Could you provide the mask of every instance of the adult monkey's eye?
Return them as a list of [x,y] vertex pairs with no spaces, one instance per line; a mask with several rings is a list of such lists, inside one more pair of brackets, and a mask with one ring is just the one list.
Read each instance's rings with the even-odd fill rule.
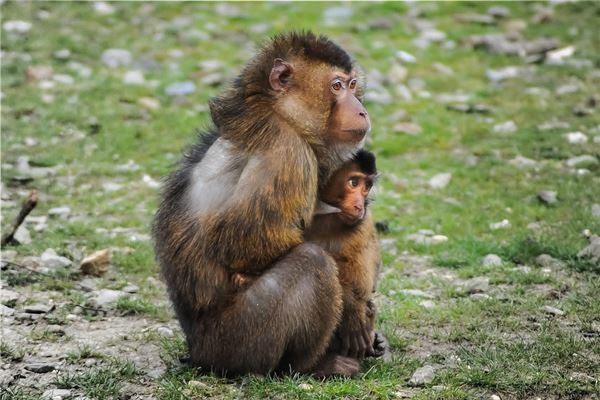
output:
[[333,81],[331,86],[333,91],[335,91],[336,92],[342,90],[344,86],[342,81],[338,79],[334,80],[336,81]]
[[349,183],[351,187],[356,188],[358,186],[359,182],[359,178],[357,177],[353,177],[349,179]]
[[352,79],[349,84],[349,88],[353,90],[354,89],[355,89],[357,84],[357,80],[356,79]]

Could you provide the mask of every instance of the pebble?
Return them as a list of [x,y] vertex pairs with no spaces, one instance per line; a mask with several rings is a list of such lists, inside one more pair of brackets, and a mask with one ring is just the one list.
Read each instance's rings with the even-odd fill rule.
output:
[[14,309],[4,305],[5,304],[0,304],[0,316],[6,317],[15,315],[15,311]]
[[494,394],[490,396],[490,400],[501,400],[501,397],[497,395]]
[[18,243],[27,245],[32,243],[32,240],[29,232],[23,225],[19,226],[13,237]]
[[160,182],[156,180],[150,176],[146,174],[144,174],[142,178],[142,180],[148,187],[153,188],[158,188],[161,186]]
[[196,91],[196,86],[193,82],[189,81],[184,81],[182,82],[177,82],[173,83],[166,87],[165,93],[170,96],[181,96],[185,95],[190,94]]
[[134,294],[132,293],[136,293],[139,291],[139,287],[136,285],[132,284],[128,284],[128,285],[121,289],[124,292]]
[[423,132],[421,126],[411,122],[399,122],[393,128],[394,132],[402,133],[414,136],[419,135]]
[[494,254],[487,254],[483,259],[482,263],[484,267],[497,267],[502,266],[503,261],[502,260],[498,255]]
[[536,167],[539,163],[535,160],[531,159],[518,155],[513,159],[508,161],[508,163],[519,168],[525,168]]
[[70,85],[74,84],[75,81],[73,77],[69,75],[65,74],[57,74],[52,77],[55,82],[66,85]]
[[433,299],[436,297],[435,296],[427,292],[417,289],[403,289],[398,292],[406,295],[420,297],[429,299]]
[[52,217],[65,217],[69,215],[71,211],[70,207],[56,207],[48,210],[48,215]]
[[488,8],[487,13],[492,16],[496,18],[505,18],[510,16],[510,11],[507,7],[501,6],[492,6]]
[[11,20],[4,22],[3,27],[3,28],[6,32],[25,33],[29,31],[31,29],[32,25],[30,22],[18,20]]
[[561,316],[565,315],[565,312],[557,308],[551,306],[547,306],[547,305],[543,307],[543,309],[546,313],[554,315]]
[[537,193],[537,198],[541,203],[549,205],[555,204],[557,201],[557,192],[553,191],[544,190]]
[[419,305],[427,309],[431,309],[436,307],[436,303],[430,300],[424,300],[420,302],[419,301]]
[[114,7],[110,4],[106,2],[102,1],[98,1],[100,2],[94,2],[94,3],[93,7],[96,12],[97,13],[101,15],[109,15],[114,13]]
[[596,203],[591,205],[591,212],[592,216],[596,218],[600,218],[600,204]]
[[101,61],[106,65],[111,68],[116,68],[130,65],[132,62],[132,58],[131,54],[128,50],[122,49],[116,49],[108,49],[104,51],[101,57]]
[[474,301],[483,301],[491,298],[490,297],[490,296],[484,293],[474,293],[470,295],[469,298]]
[[0,304],[11,304],[17,301],[19,297],[19,293],[15,291],[7,289],[3,287],[2,287],[0,291]]
[[24,307],[24,311],[25,313],[34,314],[45,314],[53,310],[54,309],[54,305],[39,304],[33,304]]
[[298,385],[298,388],[305,391],[308,391],[313,389],[313,386],[310,384],[306,383],[302,383]]
[[108,289],[103,289],[95,293],[95,295],[90,301],[90,303],[96,306],[101,307],[109,305],[116,302],[122,297],[126,296],[127,293],[120,291]]
[[591,155],[579,155],[581,156],[572,157],[566,160],[566,165],[569,167],[577,167],[582,165],[591,164],[598,164],[598,159],[595,157]]
[[541,254],[535,258],[535,262],[537,266],[544,268],[551,268],[558,269],[566,267],[565,263],[547,254]]
[[452,174],[450,173],[441,173],[433,176],[429,181],[429,186],[433,189],[442,189],[446,187],[450,182],[452,178]]
[[415,63],[417,58],[413,55],[405,51],[401,50],[400,50],[395,53],[395,54],[398,59],[403,62],[408,63]]
[[515,78],[520,76],[522,71],[519,67],[513,66],[509,66],[499,69],[490,69],[486,70],[486,76],[490,81],[495,82],[500,82],[508,79]]
[[494,125],[492,129],[494,133],[504,134],[508,134],[513,133],[517,130],[517,127],[514,121],[510,120],[505,122]]
[[584,134],[581,132],[577,131],[575,132],[571,132],[567,133],[564,135],[569,143],[574,144],[584,144],[588,142],[588,137]]
[[139,99],[138,100],[138,104],[147,109],[154,110],[156,110],[160,108],[160,103],[158,99],[147,97],[143,97]]
[[461,286],[464,291],[469,294],[485,292],[489,290],[489,277],[476,277],[463,282]]
[[435,376],[435,371],[433,367],[429,365],[426,365],[417,369],[413,374],[408,383],[411,386],[423,386],[428,384],[432,382]]
[[511,227],[511,223],[506,219],[503,220],[495,223],[490,223],[489,227],[493,230],[504,229],[512,228]]
[[404,67],[403,66],[398,64],[394,64],[390,69],[388,72],[387,76],[389,80],[393,83],[398,84],[404,81],[406,78],[408,74],[408,70]]
[[61,60],[65,60],[69,59],[71,55],[71,51],[70,50],[65,48],[66,49],[60,49],[54,52],[53,54],[54,58]]
[[443,235],[429,235],[420,233],[413,234],[407,235],[407,240],[413,241],[417,244],[429,245],[442,243],[448,241],[447,237]]
[[79,282],[79,286],[82,290],[86,292],[90,292],[94,291],[97,287],[98,283],[98,280],[94,278],[84,278]]
[[145,83],[145,79],[142,71],[136,70],[130,70],[125,73],[123,77],[123,83],[127,85],[142,85]]
[[34,363],[30,363],[25,365],[24,368],[29,371],[37,373],[45,373],[53,371],[56,368],[55,365],[47,363],[36,362]]
[[167,337],[171,337],[175,335],[174,334],[173,330],[167,327],[163,326],[156,328],[156,332],[163,336]]
[[201,83],[208,86],[217,86],[223,83],[225,79],[223,75],[220,73],[216,72],[208,74],[201,79]]
[[65,257],[58,255],[54,249],[49,248],[44,251],[40,257],[41,265],[43,267],[51,269],[54,269],[62,267],[67,267],[72,265],[72,261]]
[[595,262],[600,263],[600,237],[593,234],[590,238],[590,244],[580,251],[577,255],[579,257],[588,258]]

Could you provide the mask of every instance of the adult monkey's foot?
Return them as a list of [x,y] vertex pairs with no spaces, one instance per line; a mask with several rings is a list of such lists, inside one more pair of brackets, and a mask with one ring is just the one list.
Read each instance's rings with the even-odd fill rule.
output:
[[333,354],[330,353],[325,355],[313,369],[312,371],[312,375],[317,378],[325,378],[333,376],[351,377],[357,374],[360,370],[360,364],[358,360],[354,358]]

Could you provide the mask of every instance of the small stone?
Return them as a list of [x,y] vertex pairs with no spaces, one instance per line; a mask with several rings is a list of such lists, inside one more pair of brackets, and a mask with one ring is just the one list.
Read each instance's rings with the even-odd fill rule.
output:
[[59,49],[53,53],[54,58],[61,60],[65,60],[69,59],[71,55],[71,51],[68,49]]
[[520,156],[517,156],[513,159],[508,161],[508,163],[519,168],[527,168],[536,167],[539,163],[535,160],[531,159],[518,155]]
[[489,289],[489,277],[476,277],[466,281],[462,284],[462,288],[465,292],[470,294],[477,293],[487,292]]
[[108,192],[113,192],[122,189],[123,185],[113,182],[103,182],[102,185],[102,189]]
[[300,390],[309,391],[313,389],[313,386],[310,384],[306,383],[302,383],[298,385],[298,387]]
[[173,330],[167,327],[163,326],[156,328],[156,332],[163,336],[167,337],[171,337],[175,335],[174,334]]
[[431,309],[436,307],[436,303],[430,300],[424,300],[420,302],[419,301],[419,305],[427,309]]
[[487,254],[483,259],[482,263],[484,267],[497,267],[502,266],[503,262],[501,258],[498,255],[494,254]]
[[468,297],[474,301],[482,301],[490,299],[490,296],[484,293],[473,293]]
[[18,299],[20,297],[18,292],[11,290],[7,289],[3,287],[0,291],[0,304],[9,305],[14,305]]
[[165,93],[170,96],[181,96],[185,95],[190,94],[196,91],[196,86],[193,82],[189,81],[185,81],[183,82],[177,82],[173,83],[166,87]]
[[497,395],[494,394],[490,396],[490,400],[501,400],[501,397]]
[[81,261],[80,268],[82,273],[88,275],[101,276],[107,272],[110,266],[111,259],[112,255],[110,249],[104,249],[95,252],[85,258]]
[[566,165],[569,167],[578,167],[582,165],[595,165],[599,163],[597,158],[591,155],[582,155],[580,156],[572,157],[567,160],[566,161]]
[[109,15],[114,13],[114,7],[110,4],[106,2],[102,1],[98,1],[100,2],[94,2],[94,6],[93,4],[94,9],[98,14],[103,15]]
[[577,256],[581,258],[587,258],[594,262],[600,263],[600,236],[592,235],[590,238],[590,244],[580,251]]
[[435,376],[435,371],[433,367],[429,365],[426,365],[417,369],[413,374],[408,383],[411,386],[423,386],[431,383]]
[[86,292],[90,292],[94,291],[97,287],[98,283],[98,280],[94,278],[84,278],[79,282],[79,286],[82,290]]
[[545,190],[546,191],[541,191],[537,193],[537,198],[541,203],[549,205],[555,204],[557,201],[557,192],[553,191],[549,191]]
[[500,82],[505,80],[514,78],[519,77],[522,73],[520,68],[515,66],[509,66],[497,70],[491,69],[486,70],[486,76],[490,81],[495,82]]
[[502,229],[506,229],[511,228],[511,223],[506,219],[503,220],[499,222],[489,224],[490,229],[495,230]]
[[56,207],[48,210],[48,215],[52,217],[65,217],[69,215],[71,211],[70,207]]
[[24,307],[24,311],[25,313],[34,314],[45,314],[53,310],[55,306],[54,305],[38,304],[33,304]]
[[448,237],[444,235],[441,235],[437,234],[435,235],[434,235],[430,238],[431,244],[437,244],[441,243],[446,242],[448,241]]
[[543,307],[543,309],[546,313],[558,316],[562,316],[565,315],[565,312],[557,308],[551,306],[547,306],[547,305]]
[[402,133],[414,136],[419,135],[423,132],[421,126],[411,122],[399,122],[393,128],[394,132]]
[[26,72],[27,79],[30,81],[38,81],[47,80],[52,78],[54,73],[51,66],[40,65],[38,66],[28,66]]
[[24,368],[29,371],[37,373],[45,373],[53,371],[56,368],[53,364],[37,362],[33,362],[35,363],[30,363],[25,365]]
[[429,181],[429,186],[433,189],[442,189],[446,187],[450,182],[452,177],[452,173],[441,173],[433,176]]
[[130,70],[125,73],[123,77],[123,83],[127,85],[143,85],[145,82],[145,80],[143,72],[138,70]]
[[588,142],[588,137],[584,134],[581,132],[577,131],[575,132],[571,132],[567,133],[564,135],[569,143],[574,144],[584,144]]
[[501,6],[492,6],[488,8],[487,13],[495,18],[506,18],[510,16],[510,11],[508,8]]
[[494,133],[504,134],[508,134],[513,133],[517,130],[517,127],[514,121],[510,120],[503,123],[501,123],[494,125],[492,129]]
[[97,292],[96,291],[96,296],[90,300],[90,303],[96,306],[101,307],[107,306],[118,301],[121,298],[127,295],[127,293],[120,291],[108,289],[103,289]]
[[569,379],[569,380],[573,381],[582,382],[580,383],[594,384],[597,382],[597,378],[581,372],[574,372],[570,374]]
[[121,289],[124,292],[134,294],[132,293],[136,293],[139,291],[139,287],[136,285],[132,284],[128,284],[128,285]]
[[398,84],[404,81],[406,78],[408,74],[408,70],[404,67],[398,64],[394,64],[390,69],[387,75],[389,80],[393,83]]
[[29,31],[31,29],[32,25],[30,22],[18,20],[11,20],[4,22],[3,27],[3,28],[6,32],[25,33]]
[[190,380],[187,385],[190,387],[202,389],[207,389],[208,387],[209,386],[205,383],[200,381],[194,380]]
[[546,268],[559,269],[566,267],[565,263],[547,254],[542,254],[538,256],[537,256],[535,260],[536,265],[542,268]]
[[401,289],[403,290],[399,290],[399,293],[410,296],[420,297],[428,299],[433,299],[436,297],[435,296],[427,292],[417,289]]
[[75,81],[73,77],[69,75],[65,74],[55,74],[52,79],[56,82],[62,84],[66,85],[70,85],[74,84]]
[[29,232],[23,225],[19,226],[15,233],[13,237],[18,243],[27,245],[32,243],[32,240]]
[[58,255],[54,249],[49,248],[44,251],[40,257],[40,260],[43,267],[50,269],[54,269],[62,267],[67,267],[72,265],[72,261],[65,257]]
[[215,72],[216,73],[211,73],[205,76],[201,79],[201,83],[207,86],[217,86],[223,83],[225,79],[223,75],[221,73]]
[[132,62],[132,58],[131,54],[128,50],[122,49],[108,49],[103,52],[101,57],[101,61],[106,65],[111,68],[125,67],[130,65]]
[[413,55],[407,52],[400,50],[395,53],[396,57],[403,62],[408,63],[415,63],[416,61],[416,57]]
[[0,304],[0,316],[6,317],[15,315],[15,311],[14,309],[4,305],[5,304]]
[[143,107],[150,110],[156,110],[160,108],[160,103],[158,99],[147,97],[143,97],[139,99],[138,100],[138,104],[139,104]]
[[596,218],[600,218],[600,204],[594,203],[596,204],[592,204],[591,208],[591,212],[592,216]]

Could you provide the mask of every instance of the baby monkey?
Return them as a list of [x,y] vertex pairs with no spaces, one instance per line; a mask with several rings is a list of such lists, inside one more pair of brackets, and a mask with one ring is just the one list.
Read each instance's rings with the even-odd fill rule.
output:
[[[374,223],[368,208],[370,191],[377,178],[377,173],[374,153],[361,149],[354,157],[333,173],[330,179],[319,192],[320,201],[310,227],[305,234],[305,241],[317,243],[333,257],[338,267],[338,276],[343,292],[343,308],[342,317],[327,353],[342,355],[358,359],[368,356],[380,357],[388,350],[387,340],[374,330],[376,310],[372,298],[376,285],[380,261],[379,248]],[[248,287],[256,278],[245,274],[237,273],[232,276],[236,286],[241,288]]]

